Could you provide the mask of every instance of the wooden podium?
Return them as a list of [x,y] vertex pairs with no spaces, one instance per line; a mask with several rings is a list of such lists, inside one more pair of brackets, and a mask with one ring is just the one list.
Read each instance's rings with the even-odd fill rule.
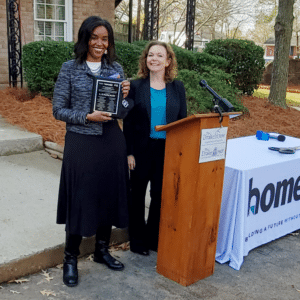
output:
[[[217,239],[225,163],[225,159],[207,162],[199,164],[201,130],[220,127],[218,113],[194,115],[167,125],[156,126],[157,131],[167,130],[161,210],[157,263],[157,272],[162,275],[177,282],[183,286],[187,286],[197,281],[213,274],[214,270]],[[229,115],[238,113],[224,113],[222,126],[228,127]]]

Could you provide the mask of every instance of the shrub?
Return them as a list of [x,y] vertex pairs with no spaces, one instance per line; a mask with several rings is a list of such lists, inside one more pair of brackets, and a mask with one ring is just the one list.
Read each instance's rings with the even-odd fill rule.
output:
[[192,69],[199,72],[205,71],[204,70],[206,66],[208,66],[212,68],[220,69],[221,70],[226,71],[229,65],[228,61],[224,58],[219,56],[213,55],[207,53],[201,52],[202,53],[198,52],[194,54],[195,62],[195,67]]
[[251,41],[245,40],[229,39],[223,40],[217,39],[207,43],[204,52],[213,55],[219,56],[224,58],[228,61],[228,65],[225,71],[233,75],[235,86],[245,94],[252,95],[255,89],[257,89],[259,84],[261,81],[264,69],[265,62],[263,57],[264,55],[264,51],[262,47],[255,45],[255,43]]
[[[223,58],[205,53],[194,53],[188,50],[172,45],[173,50],[176,56],[177,61],[178,65],[178,70],[187,69],[196,71],[201,72],[203,66],[211,66],[225,70],[228,64],[228,62]],[[126,77],[132,78],[137,74],[138,68],[138,61],[140,56],[148,41],[139,41],[131,44],[124,42],[116,42],[116,51],[118,58],[118,62],[122,64]]]
[[138,69],[138,61],[144,47],[142,43],[137,44],[133,43],[132,44],[125,42],[115,42],[117,58],[117,60],[122,66],[124,70],[125,76],[125,77],[130,78],[134,77],[137,73]]
[[211,55],[207,53],[193,52],[179,47],[174,45],[172,45],[173,50],[176,56],[176,57],[178,64],[178,70],[186,69],[190,70],[194,70],[198,72],[202,72],[202,67],[205,66],[209,66],[223,70],[224,70],[228,67],[228,63],[227,60],[221,57],[213,55]]
[[188,103],[188,114],[206,113],[212,110],[214,105],[213,100],[213,96],[205,89],[200,86],[199,83],[202,79],[206,80],[209,86],[217,93],[223,98],[225,98],[232,103],[235,108],[235,111],[245,111],[247,110],[240,101],[239,91],[234,87],[230,86],[228,83],[232,79],[230,74],[228,74],[221,70],[210,68],[212,67],[204,67],[201,74],[195,71],[186,70],[180,70],[178,77],[184,84],[186,91],[186,95]]
[[62,63],[73,58],[73,53],[74,43],[70,42],[38,41],[40,42],[32,42],[23,46],[22,62],[24,71],[24,77],[28,87],[31,92],[37,92],[42,94],[43,96],[51,98],[53,94],[54,86],[57,77],[61,68]]
[[150,41],[142,40],[140,41],[134,41],[132,44],[142,49],[146,48],[145,47],[149,42]]
[[178,70],[186,69],[191,70],[195,67],[195,63],[196,63],[194,54],[190,51],[179,47],[174,45],[172,45],[172,48],[175,54],[178,66]]

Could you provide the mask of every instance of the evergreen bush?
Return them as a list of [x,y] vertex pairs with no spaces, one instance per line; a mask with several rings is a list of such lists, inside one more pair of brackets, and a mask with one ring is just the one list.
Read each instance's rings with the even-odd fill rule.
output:
[[126,78],[132,78],[137,74],[138,68],[138,64],[139,58],[144,48],[145,42],[133,43],[132,44],[125,42],[115,42],[116,51],[117,57],[117,62],[118,62],[122,65],[125,75]]
[[229,39],[221,40],[220,38],[207,43],[204,52],[213,55],[223,57],[228,61],[228,65],[225,71],[233,75],[235,86],[245,94],[252,95],[254,91],[258,86],[261,81],[264,69],[265,62],[263,57],[264,55],[264,51],[262,47],[255,45],[255,43],[247,40]]
[[205,66],[209,66],[223,70],[225,70],[228,66],[228,61],[224,58],[206,53],[194,52],[184,49],[174,45],[172,45],[173,50],[176,56],[177,61],[178,65],[178,70],[186,69],[190,70],[194,70],[198,72],[202,72],[202,67]]
[[178,75],[178,79],[182,81],[186,90],[186,95],[188,107],[188,114],[190,115],[200,113],[206,113],[212,111],[214,106],[213,97],[206,89],[201,87],[199,83],[202,79],[206,80],[208,85],[220,96],[230,101],[235,108],[235,111],[248,111],[242,104],[240,100],[240,95],[239,91],[235,88],[228,84],[232,79],[231,75],[224,72],[224,71],[206,66],[203,69],[202,73],[199,73],[193,70],[180,70]]
[[74,43],[70,42],[41,41],[40,41],[29,43],[23,46],[22,62],[24,73],[24,78],[27,83],[28,88],[31,92],[36,93],[34,92],[40,93],[44,96],[50,98],[52,97],[55,83],[63,62],[64,62],[73,58]]
[[132,44],[142,49],[142,51],[145,47],[149,42],[150,41],[141,40],[139,41],[134,41]]
[[192,51],[187,50],[174,45],[171,45],[176,57],[177,62],[178,66],[178,70],[186,69],[191,70],[195,67],[196,62],[195,57]]
[[228,67],[229,63],[228,62],[225,58],[218,56],[202,52],[196,52],[195,54],[194,52],[195,65],[193,69],[194,70],[200,73],[204,71],[206,66],[208,66],[212,68],[219,69],[225,71]]

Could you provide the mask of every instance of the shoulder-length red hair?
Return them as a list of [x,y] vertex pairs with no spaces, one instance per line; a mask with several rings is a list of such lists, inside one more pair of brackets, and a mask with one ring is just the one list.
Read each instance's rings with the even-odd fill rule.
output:
[[162,46],[166,49],[167,53],[167,57],[170,61],[170,63],[168,67],[166,67],[165,72],[165,82],[167,83],[173,81],[174,79],[177,75],[177,63],[174,51],[170,45],[164,42],[158,41],[150,41],[146,46],[141,55],[139,59],[139,64],[138,77],[146,79],[149,75],[149,70],[147,66],[147,58],[149,51],[151,47],[157,45]]

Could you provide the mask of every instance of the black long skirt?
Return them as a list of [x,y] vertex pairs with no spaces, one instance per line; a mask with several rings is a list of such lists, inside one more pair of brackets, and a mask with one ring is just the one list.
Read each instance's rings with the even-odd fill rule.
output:
[[128,168],[126,152],[126,145],[123,133],[119,127],[117,121],[113,121],[103,124],[103,135],[90,135],[80,134],[68,131],[65,138],[65,145],[59,191],[57,215],[57,224],[66,224],[66,231],[72,234],[76,234],[87,237],[95,234],[99,226],[106,226],[111,225],[121,228],[128,227]]

